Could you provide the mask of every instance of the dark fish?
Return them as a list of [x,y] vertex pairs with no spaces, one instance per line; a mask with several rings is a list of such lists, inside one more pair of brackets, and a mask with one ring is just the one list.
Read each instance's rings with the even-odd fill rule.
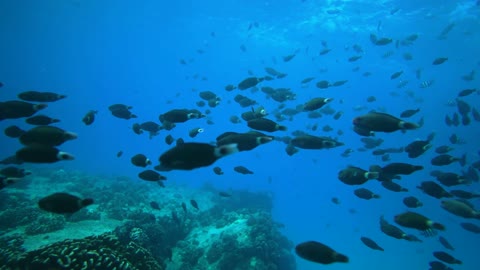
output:
[[480,234],[480,226],[477,225],[469,222],[463,222],[459,225],[464,229],[468,231],[473,233]]
[[117,152],[116,156],[119,157],[121,157],[123,155],[123,151],[118,151],[120,152]]
[[221,191],[217,193],[220,195],[218,196],[223,197],[231,197],[231,194],[226,192]]
[[455,249],[444,237],[440,236],[439,237],[439,241],[442,245],[443,246],[447,249],[451,250],[455,250]]
[[303,149],[328,149],[344,145],[344,143],[340,142],[337,141],[331,138],[322,136],[322,137],[310,135],[306,134],[307,135],[298,136],[296,137],[291,140],[291,144],[296,147]]
[[340,203],[340,202],[339,198],[335,197],[332,197],[331,199],[332,203],[339,205]]
[[49,105],[45,104],[35,104],[23,101],[18,101],[10,101],[0,102],[0,120],[9,119],[16,119],[25,117],[29,117],[33,115],[40,110],[44,109]]
[[192,170],[196,168],[208,166],[212,164],[220,158],[239,151],[237,144],[230,144],[215,146],[205,143],[183,143],[177,145],[164,153],[159,158],[160,164],[154,168],[161,171],[180,170]]
[[369,132],[374,131],[385,132],[390,133],[399,130],[408,130],[415,129],[419,127],[416,123],[408,122],[402,120],[391,115],[383,113],[372,112],[365,115],[360,116],[353,118],[353,123],[355,127]]
[[452,186],[469,183],[469,182],[463,175],[459,175],[455,173],[451,172],[438,172],[435,176],[438,181],[445,186],[449,187]]
[[284,62],[288,62],[293,59],[296,55],[297,54],[293,54],[285,56],[284,55],[283,60]]
[[480,212],[479,212],[475,210],[469,205],[468,204],[458,200],[442,200],[441,203],[441,207],[447,211],[457,216],[465,218],[473,218],[480,219]]
[[450,193],[457,197],[464,199],[467,199],[480,198],[480,194],[478,194],[462,190],[451,190]]
[[111,114],[116,117],[122,119],[128,120],[133,118],[137,118],[137,116],[127,109],[118,109],[114,110],[111,110]]
[[273,141],[273,136],[268,136],[260,132],[256,131],[252,131],[250,132],[242,133],[230,132],[226,132],[222,134],[216,138],[217,146],[222,146],[232,144],[236,144],[238,151],[248,151],[253,149],[261,145]]
[[462,264],[462,261],[459,260],[455,258],[451,255],[445,252],[441,251],[435,251],[437,252],[433,252],[434,257],[446,263],[453,264]]
[[461,166],[464,166],[466,163],[466,154],[459,158],[458,157],[454,157],[448,154],[441,154],[431,159],[431,164],[435,166],[445,166],[457,161],[458,161]]
[[257,118],[248,121],[247,124],[250,128],[262,131],[270,132],[279,131],[286,131],[288,127],[280,125],[277,123],[269,119],[263,118]]
[[423,206],[423,203],[419,201],[419,199],[413,196],[408,196],[403,199],[404,206],[405,205],[410,208],[417,208]]
[[9,137],[12,138],[18,138],[26,132],[27,131],[22,130],[22,129],[15,125],[11,125],[4,129],[4,134]]
[[344,183],[348,185],[359,185],[363,184],[369,180],[371,179],[375,179],[379,177],[379,173],[377,172],[370,172],[357,167],[350,166],[338,172],[338,179]]
[[235,168],[234,166],[234,171],[235,171],[242,174],[246,175],[247,174],[253,174],[255,173],[251,171],[247,168],[243,166],[236,166]]
[[201,98],[206,101],[212,100],[213,99],[217,99],[217,95],[211,91],[203,91],[199,93],[200,98]]
[[235,87],[237,86],[235,86],[231,84],[227,85],[225,87],[226,92],[227,91],[231,91],[237,88]]
[[345,263],[349,261],[348,257],[342,254],[337,252],[331,248],[321,243],[314,241],[304,242],[296,245],[295,250],[296,254],[300,257],[306,260],[313,262],[324,264],[330,264],[336,262],[343,262]]
[[196,209],[199,210],[198,204],[195,200],[191,199],[193,200],[190,200],[190,204]]
[[217,166],[213,168],[214,173],[218,175],[223,175],[224,173],[220,167]]
[[407,153],[409,158],[416,158],[420,156],[424,153],[429,149],[431,148],[430,140],[417,140],[419,141],[415,141],[409,144],[404,148]]
[[131,163],[136,166],[139,167],[143,167],[143,168],[151,164],[151,162],[145,155],[141,154],[135,154],[131,159]]
[[435,152],[439,154],[445,154],[449,152],[455,148],[452,148],[452,147],[445,145],[441,146],[440,146],[435,149]]
[[287,154],[287,155],[291,156],[295,154],[299,151],[295,146],[289,143],[286,147],[285,150]]
[[314,77],[308,77],[304,79],[301,81],[301,84],[306,84],[310,82],[316,78]]
[[77,138],[77,134],[72,132],[61,129],[56,127],[48,126],[39,126],[31,129],[27,131],[19,137],[19,141],[24,145],[39,144],[47,146],[58,146],[62,144],[67,141],[72,140]]
[[396,71],[398,72],[394,72],[390,77],[391,80],[393,80],[399,77],[403,74],[403,71]]
[[349,63],[350,62],[354,62],[360,59],[361,57],[362,59],[362,55],[356,55],[358,56],[353,56],[348,58]]
[[59,119],[55,119],[44,115],[36,115],[25,119],[26,124],[27,123],[33,125],[48,125],[54,123],[60,122],[60,120]]
[[324,55],[330,52],[332,50],[328,48],[325,48],[323,49],[319,52],[319,55]]
[[376,243],[376,242],[369,238],[365,237],[361,237],[360,240],[368,247],[374,250],[384,251],[385,250]]
[[138,135],[142,134],[143,132],[139,123],[134,123],[132,127],[133,132]]
[[82,208],[87,206],[93,204],[94,200],[90,198],[82,199],[76,196],[66,193],[55,193],[41,199],[38,203],[38,205],[42,210],[58,214],[72,214],[78,211]]
[[145,170],[141,172],[138,175],[139,178],[148,181],[155,181],[166,180],[167,178],[161,175],[155,171],[151,170]]
[[185,202],[182,202],[181,205],[182,208],[185,214],[186,214],[187,210],[187,208]]
[[8,166],[10,167],[7,167],[0,169],[0,175],[9,178],[22,178],[26,176],[31,174],[31,172],[25,170],[17,167],[12,166]]
[[66,97],[66,95],[63,95],[51,92],[28,91],[27,91],[19,94],[18,95],[19,98],[25,101],[40,102],[53,102],[62,99]]
[[157,210],[161,210],[159,204],[157,202],[153,201],[151,201],[150,204],[151,208]]
[[400,117],[404,118],[408,118],[414,115],[420,111],[420,108],[416,108],[418,109],[410,109],[403,111],[400,115]]
[[326,98],[321,97],[317,98],[314,98],[310,100],[304,104],[303,109],[306,111],[311,111],[319,109],[325,105],[333,100],[332,98]]
[[410,228],[416,229],[420,231],[429,231],[433,229],[441,230],[441,231],[445,230],[445,226],[439,223],[435,222],[424,216],[420,214],[413,212],[407,211],[394,217],[395,222],[400,225],[405,227]]
[[391,191],[396,192],[408,192],[408,189],[407,189],[396,183],[392,181],[388,181],[382,181],[381,184],[383,187]]
[[458,94],[457,96],[460,97],[464,97],[472,94],[476,92],[478,93],[477,89],[463,89],[465,90],[461,90]]
[[425,182],[421,182],[421,185],[417,187],[427,194],[433,197],[438,199],[446,197],[446,198],[453,197],[453,195],[448,192],[444,189],[438,184],[432,181],[423,181]]
[[16,153],[16,158],[24,162],[37,163],[52,163],[63,160],[73,160],[74,156],[66,152],[63,152],[54,147],[38,144],[32,144],[20,149]]
[[93,123],[95,119],[95,115],[96,115],[98,111],[94,110],[90,110],[90,111],[86,113],[84,117],[83,116],[82,121],[86,126],[93,124]]
[[374,193],[368,189],[364,188],[359,188],[354,190],[354,194],[358,197],[362,199],[369,200],[374,198],[376,199],[380,198],[380,195]]
[[436,58],[432,63],[432,65],[438,65],[442,64],[448,60],[448,58],[444,57],[438,57],[440,58]]
[[245,90],[250,88],[256,86],[256,85],[264,80],[263,78],[251,77],[249,77],[245,79],[238,84],[237,88],[241,90]]
[[324,89],[328,88],[330,85],[330,83],[328,81],[324,80],[317,82],[316,85],[317,88]]
[[429,263],[430,269],[428,270],[454,270],[443,263],[439,261],[432,261],[430,262]]
[[420,165],[414,165],[406,163],[396,162],[385,165],[381,168],[382,173],[384,173],[392,175],[399,175],[397,174],[405,175],[409,175],[419,170],[422,170],[424,167]]
[[331,84],[331,86],[336,87],[338,87],[343,85],[349,81],[347,80],[342,80],[338,81],[335,81],[335,82]]
[[172,135],[169,134],[169,136],[168,134],[165,138],[165,142],[167,145],[171,145],[175,140]]
[[189,131],[189,137],[193,138],[195,137],[199,134],[204,132],[204,129],[200,128],[196,127],[198,128],[194,128]]
[[383,233],[394,238],[399,239],[404,239],[408,241],[415,241],[422,242],[414,236],[412,235],[408,235],[403,231],[399,228],[394,225],[391,224],[386,221],[382,215],[380,218],[380,228]]
[[200,111],[193,109],[192,110],[186,109],[174,109],[160,115],[159,118],[160,122],[161,122],[165,124],[166,122],[171,123],[182,123],[192,119],[199,119],[205,117]]

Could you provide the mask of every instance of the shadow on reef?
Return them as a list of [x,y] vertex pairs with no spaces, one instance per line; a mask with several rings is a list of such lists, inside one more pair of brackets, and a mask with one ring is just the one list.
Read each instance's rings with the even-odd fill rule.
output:
[[[221,198],[213,187],[207,187],[200,190],[190,190],[172,187],[152,189],[152,185],[135,182],[131,179],[120,177],[103,178],[90,176],[76,172],[59,171],[38,173],[42,185],[48,185],[55,182],[66,183],[65,189],[94,197],[96,207],[84,209],[68,217],[45,213],[36,208],[36,198],[31,199],[20,189],[14,191],[10,190],[8,195],[2,198],[0,217],[11,222],[0,224],[0,228],[6,231],[19,232],[19,226],[24,226],[23,234],[10,234],[0,238],[0,269],[116,269],[158,269],[181,270],[197,269],[242,270],[246,269],[265,270],[296,270],[295,258],[292,253],[293,245],[280,231],[283,226],[272,219],[272,196],[268,193],[254,193],[246,191],[234,191],[230,198]],[[81,239],[60,241],[28,252],[23,247],[24,240],[32,235],[61,230],[73,223],[91,219],[101,225],[104,218],[119,220],[124,223],[115,228],[113,232]],[[200,209],[180,207],[180,201],[184,200],[193,191],[201,203]],[[149,208],[149,197],[154,198],[162,198],[160,211]]]

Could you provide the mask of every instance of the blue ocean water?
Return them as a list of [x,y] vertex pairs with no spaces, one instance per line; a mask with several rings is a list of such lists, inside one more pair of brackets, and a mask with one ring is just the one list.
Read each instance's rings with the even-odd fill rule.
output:
[[[234,101],[235,95],[242,94],[254,99],[270,113],[271,119],[280,104],[261,91],[241,90],[225,91],[225,85],[238,83],[249,76],[266,77],[265,67],[271,67],[288,75],[284,78],[261,82],[258,87],[290,88],[296,95],[296,99],[284,102],[287,108],[294,108],[315,97],[335,98],[328,106],[344,113],[338,121],[328,114],[313,120],[304,111],[279,123],[288,127],[288,131],[276,131],[273,136],[292,136],[291,132],[299,130],[318,136],[331,136],[346,144],[336,149],[301,150],[292,156],[287,155],[284,142],[274,141],[247,152],[238,153],[218,160],[214,165],[221,167],[226,174],[219,176],[213,173],[212,166],[188,171],[165,172],[167,189],[170,182],[198,189],[207,182],[221,190],[267,191],[274,197],[273,218],[284,225],[282,232],[295,244],[310,240],[321,242],[350,257],[350,263],[329,265],[329,269],[427,269],[433,251],[444,250],[436,237],[425,238],[412,229],[403,229],[422,238],[422,243],[394,239],[383,234],[379,228],[379,216],[384,215],[392,224],[394,216],[407,210],[401,200],[407,195],[386,190],[375,180],[363,185],[382,196],[380,200],[361,200],[353,195],[354,187],[345,185],[337,179],[338,172],[350,165],[366,168],[375,164],[388,164],[369,151],[362,151],[361,136],[352,131],[352,119],[371,110],[383,111],[398,116],[406,109],[421,109],[409,121],[417,122],[424,119],[422,128],[405,132],[377,133],[375,137],[385,140],[380,148],[405,146],[416,139],[426,139],[430,133],[435,132],[433,146],[450,145],[449,136],[457,134],[466,144],[454,144],[453,156],[467,155],[467,163],[472,164],[479,159],[479,122],[449,128],[444,121],[445,115],[457,112],[457,106],[448,106],[462,89],[479,88],[479,79],[465,80],[461,76],[480,72],[480,7],[477,1],[312,1],[308,0],[256,1],[101,1],[83,0],[61,1],[0,1],[0,80],[4,85],[0,90],[0,101],[16,100],[18,93],[29,90],[50,91],[67,95],[66,99],[50,104],[42,113],[61,119],[58,127],[78,133],[78,139],[62,145],[61,149],[75,155],[75,161],[23,166],[82,171],[94,175],[120,175],[132,178],[132,189],[140,170],[130,164],[129,157],[141,152],[156,162],[161,154],[171,148],[163,142],[166,134],[196,142],[214,142],[216,137],[226,131],[245,132],[250,130],[245,123],[233,124],[229,119],[251,109],[242,107]],[[476,269],[479,261],[476,255],[480,239],[478,235],[463,230],[458,224],[464,220],[441,209],[439,200],[429,197],[415,187],[422,181],[432,180],[430,160],[436,155],[432,149],[417,159],[409,159],[405,153],[391,154],[391,161],[423,165],[425,169],[403,178],[399,183],[410,190],[407,194],[419,197],[425,205],[417,211],[444,224],[448,229],[442,233],[457,249],[452,253],[464,262],[454,269]],[[134,122],[157,121],[160,114],[179,108],[211,109],[206,118],[186,122],[151,139],[145,134],[135,135],[130,128]],[[124,120],[113,117],[107,107],[116,103],[131,105],[137,119]],[[216,108],[197,108],[200,91],[213,90],[222,100]],[[18,141],[1,136],[1,159],[14,153],[22,146]],[[359,240],[361,236],[372,237],[386,250],[381,253],[367,248]],[[320,89],[314,85],[321,80],[335,81],[348,80],[343,86]],[[80,119],[90,110],[99,110],[94,124],[86,127]],[[297,269],[317,269],[322,266],[296,257]],[[393,39],[393,43],[383,46],[373,45],[370,34]],[[1,130],[14,123],[25,129],[32,127],[22,121],[4,120],[0,122]],[[480,101],[478,93],[462,98],[476,109]],[[254,175],[241,175],[232,170],[240,164],[253,171]],[[439,169],[460,173],[466,168],[454,163]],[[206,130],[194,138],[188,137],[188,132],[197,126]],[[461,188],[480,193],[478,181]],[[419,35],[411,44],[401,44],[402,40],[413,34]],[[448,57],[442,65],[431,65],[437,57]],[[404,71],[399,79],[393,80],[389,76],[396,71]],[[348,158],[340,155],[348,148],[355,150]],[[313,82],[303,85],[299,82],[308,77],[314,77]],[[326,124],[334,130],[326,133],[320,129]],[[320,55],[324,42],[330,53]],[[347,59],[357,55],[363,56],[353,63]],[[331,197],[338,197],[341,203],[337,205],[331,202]],[[421,83],[433,81],[431,86],[422,89]],[[286,63],[282,58],[293,54],[294,58]],[[397,88],[400,81],[408,82],[404,88]],[[472,199],[472,203],[479,209],[479,199]],[[375,96],[376,102],[366,102],[369,96]],[[117,151],[123,151],[123,158],[116,158]],[[442,33],[450,24],[454,27],[446,33]],[[405,53],[411,54],[412,60],[405,60]],[[317,131],[310,130],[315,123],[319,127]],[[363,49],[356,53],[355,45]]]

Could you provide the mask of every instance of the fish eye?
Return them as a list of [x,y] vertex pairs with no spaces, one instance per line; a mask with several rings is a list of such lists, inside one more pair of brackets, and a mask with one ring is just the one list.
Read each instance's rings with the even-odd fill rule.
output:
[[196,132],[200,133],[204,132],[204,129],[200,128],[196,130],[198,131]]

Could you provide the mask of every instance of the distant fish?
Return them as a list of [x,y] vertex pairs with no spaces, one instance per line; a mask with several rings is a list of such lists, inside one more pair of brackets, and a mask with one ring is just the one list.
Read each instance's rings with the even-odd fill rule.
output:
[[432,84],[433,86],[434,80],[425,80],[427,81],[423,81],[420,85],[420,88],[427,88],[431,86]]
[[90,110],[90,111],[86,113],[86,115],[82,118],[82,122],[87,126],[93,124],[93,123],[95,119],[95,115],[96,115],[98,111],[94,110]]
[[374,250],[384,251],[385,250],[376,243],[376,242],[371,239],[367,237],[361,237],[360,240],[368,247]]
[[438,57],[440,58],[436,58],[432,63],[432,65],[438,65],[442,64],[448,60],[448,58],[444,57]]
[[150,205],[152,208],[153,209],[157,210],[161,210],[159,204],[157,202],[153,201],[152,202],[151,200]]

